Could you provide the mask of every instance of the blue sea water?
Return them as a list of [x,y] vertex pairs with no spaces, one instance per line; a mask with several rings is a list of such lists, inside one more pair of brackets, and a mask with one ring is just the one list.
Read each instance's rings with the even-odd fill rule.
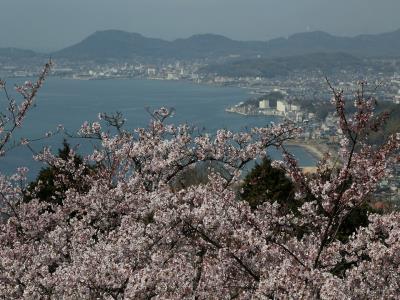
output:
[[[175,108],[175,114],[169,121],[177,124],[186,123],[211,133],[215,132],[219,128],[224,128],[235,131],[258,126],[265,126],[273,122],[280,122],[275,117],[259,116],[245,116],[225,112],[225,108],[244,100],[249,97],[248,92],[244,89],[229,87],[220,87],[205,85],[198,85],[181,81],[125,80],[103,80],[85,81],[49,78],[39,92],[35,106],[29,113],[22,128],[16,133],[16,137],[26,137],[33,138],[43,136],[49,129],[54,131],[60,123],[70,132],[75,132],[84,121],[95,121],[99,112],[113,113],[117,111],[122,112],[127,121],[125,125],[126,130],[146,126],[151,118],[145,108],[155,109],[162,106]],[[7,153],[5,157],[0,158],[0,172],[10,174],[19,166],[27,166],[31,169],[30,178],[34,177],[42,165],[33,161],[31,152],[25,148],[17,148]],[[315,158],[301,147],[291,147],[291,151],[299,160],[301,165],[315,165]],[[61,145],[62,137],[58,136],[45,141],[46,145],[50,143],[55,151]],[[10,79],[7,84],[10,88],[15,83],[21,83],[26,79]],[[275,159],[279,159],[280,155],[276,150],[271,149],[270,156]],[[43,145],[40,141],[32,145],[35,150],[39,151]],[[82,144],[82,140],[68,140],[73,145]],[[0,98],[4,105],[4,98],[1,94]]]

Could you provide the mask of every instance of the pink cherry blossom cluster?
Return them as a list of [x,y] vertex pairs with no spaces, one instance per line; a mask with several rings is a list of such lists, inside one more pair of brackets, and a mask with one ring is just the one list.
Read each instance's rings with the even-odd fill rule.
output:
[[[47,148],[36,158],[70,174],[90,188],[82,190],[70,186],[64,193],[62,205],[45,202],[33,195],[33,200],[25,201],[22,182],[26,169],[11,178],[0,176],[0,199],[6,218],[0,229],[0,298],[10,299],[288,299],[397,299],[400,294],[400,213],[370,215],[369,226],[357,230],[346,242],[337,238],[337,232],[345,217],[355,208],[365,203],[381,179],[388,175],[391,164],[398,153],[400,141],[397,135],[378,147],[368,146],[364,132],[375,120],[371,99],[358,98],[356,115],[349,117],[344,110],[344,100],[341,93],[335,93],[335,102],[344,135],[339,163],[333,165],[328,157],[319,163],[317,175],[306,176],[300,170],[295,159],[283,148],[283,142],[297,134],[298,130],[289,123],[238,133],[220,129],[215,135],[197,134],[187,125],[166,125],[169,109],[161,108],[147,127],[130,132],[122,130],[114,135],[103,130],[99,123],[84,123],[78,134],[83,137],[99,139],[99,146],[85,160],[85,164],[94,163],[93,172],[85,172],[83,166],[74,163],[75,152],[71,151],[68,160],[57,158]],[[264,155],[271,146],[284,149],[284,161],[277,164],[288,171],[298,189],[298,197],[305,202],[296,212],[282,214],[278,204],[267,202],[254,209],[240,199],[237,190],[241,171],[247,163]],[[224,172],[211,172],[207,183],[176,189],[173,184],[185,170],[205,160],[223,165]],[[71,180],[69,175],[55,179],[61,184]]]

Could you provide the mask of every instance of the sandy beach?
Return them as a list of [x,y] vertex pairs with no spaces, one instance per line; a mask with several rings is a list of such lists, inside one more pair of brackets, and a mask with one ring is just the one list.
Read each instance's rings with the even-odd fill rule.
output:
[[290,146],[298,146],[304,148],[318,160],[322,159],[326,153],[330,152],[331,154],[335,151],[332,146],[331,146],[321,143],[316,142],[318,141],[289,140],[284,143],[285,145]]

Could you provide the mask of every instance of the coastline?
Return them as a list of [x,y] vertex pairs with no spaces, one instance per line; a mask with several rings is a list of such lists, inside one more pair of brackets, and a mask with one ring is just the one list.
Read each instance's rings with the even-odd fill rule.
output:
[[291,146],[298,146],[303,148],[318,160],[321,160],[325,155],[325,154],[329,152],[331,153],[335,150],[333,148],[325,144],[318,143],[314,141],[305,141],[295,140],[285,141],[284,145]]
[[[179,82],[183,82],[196,85],[208,86],[221,87],[228,87],[250,90],[249,94],[259,94],[254,92],[252,88],[245,86],[238,85],[234,84],[227,84],[223,85],[209,82],[197,82],[193,80],[184,79],[172,80],[163,78],[155,77],[151,78],[147,77],[131,77],[127,76],[99,77],[89,77],[59,76],[55,75],[56,78],[63,80],[90,81],[115,80],[139,80],[158,81]],[[288,146],[296,146],[300,147],[304,149],[314,157],[317,161],[322,159],[327,152],[332,152],[332,147],[314,142],[295,140],[291,140],[283,143]],[[276,113],[271,112],[262,114],[245,112],[238,110],[233,107],[228,107],[230,108],[225,108],[225,112],[229,113],[238,114],[244,116],[270,116],[283,117],[283,115]],[[23,76],[15,76],[12,78],[26,78]]]

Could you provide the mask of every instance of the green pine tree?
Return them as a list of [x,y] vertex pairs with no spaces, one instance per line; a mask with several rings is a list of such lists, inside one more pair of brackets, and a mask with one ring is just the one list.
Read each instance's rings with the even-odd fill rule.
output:
[[[62,169],[52,166],[41,169],[36,179],[30,183],[25,194],[25,201],[29,201],[33,198],[37,198],[41,201],[44,201],[49,203],[61,205],[63,201],[65,193],[68,189],[73,188],[79,191],[83,192],[88,189],[88,186],[82,181],[75,178],[69,170]],[[63,147],[58,150],[58,157],[66,161],[66,160],[70,159],[70,154],[71,148],[68,142],[64,139],[63,143]],[[78,155],[74,155],[74,161],[75,167],[84,164],[82,157]],[[67,179],[65,182],[61,184],[56,180],[60,175]],[[87,165],[84,173],[88,174],[94,167]]]
[[267,201],[274,202],[278,202],[281,206],[284,212],[294,211],[302,203],[294,199],[294,192],[295,188],[291,180],[286,176],[284,171],[280,169],[272,167],[270,158],[264,158],[260,164],[257,164],[245,178],[241,188],[241,198],[249,203],[250,207],[253,209]]

